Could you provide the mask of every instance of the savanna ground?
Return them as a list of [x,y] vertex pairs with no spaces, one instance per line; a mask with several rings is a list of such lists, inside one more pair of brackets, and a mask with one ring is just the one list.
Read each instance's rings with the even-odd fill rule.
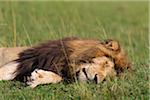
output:
[[34,45],[40,42],[51,39],[58,39],[62,37],[69,36],[75,36],[94,39],[98,39],[102,40],[108,38],[119,40],[125,49],[133,63],[133,71],[127,72],[120,78],[117,77],[113,80],[108,80],[100,84],[96,85],[92,83],[85,84],[77,83],[67,84],[63,83],[40,86],[34,89],[34,90],[28,87],[24,87],[22,83],[18,82],[14,82],[6,81],[0,82],[0,100],[31,100],[29,99],[36,100],[92,100],[145,100],[149,100],[149,86],[148,77],[149,73],[148,58],[149,53],[148,34],[148,2],[116,2],[97,2],[99,1],[91,2],[62,2],[58,1],[54,2],[41,2],[10,2],[8,1],[4,2],[0,1],[0,47],[7,46],[5,47],[16,46],[27,46]]

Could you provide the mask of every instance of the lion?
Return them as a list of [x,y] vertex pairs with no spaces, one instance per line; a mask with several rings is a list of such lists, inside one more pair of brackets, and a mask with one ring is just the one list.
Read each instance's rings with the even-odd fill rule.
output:
[[[33,76],[34,76],[33,72],[37,72],[36,69],[39,69],[45,71],[45,73],[49,72],[57,75],[61,77],[64,80],[74,80],[75,73],[78,72],[78,69],[82,70],[83,69],[86,71],[79,71],[79,73],[83,74],[82,72],[88,71],[87,75],[91,71],[93,67],[92,66],[100,66],[97,64],[93,64],[94,58],[105,57],[111,59],[112,62],[113,60],[115,70],[118,74],[118,70],[122,72],[122,71],[127,68],[131,68],[130,63],[126,55],[123,50],[118,41],[112,40],[108,40],[104,41],[85,39],[76,38],[68,37],[70,38],[66,38],[58,40],[52,40],[45,43],[40,44],[40,45],[28,48],[18,54],[18,58],[1,67],[0,70],[0,80],[15,80],[24,81],[24,77]],[[85,64],[89,64],[90,66],[88,67],[82,68],[78,67]],[[98,72],[95,73],[96,77]],[[94,69],[99,68],[99,67],[94,67],[96,68]],[[100,82],[98,79],[98,83]],[[102,69],[100,68],[100,69],[98,71]],[[86,69],[91,69],[89,70]],[[102,75],[105,76],[107,75]],[[81,79],[83,78],[78,78]]]

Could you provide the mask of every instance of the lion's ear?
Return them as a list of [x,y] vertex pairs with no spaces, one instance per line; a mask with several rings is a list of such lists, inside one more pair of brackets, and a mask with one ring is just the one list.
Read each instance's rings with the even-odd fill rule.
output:
[[120,50],[120,45],[118,41],[113,40],[109,40],[107,41],[106,39],[105,46],[109,49],[110,49],[114,51],[116,51]]

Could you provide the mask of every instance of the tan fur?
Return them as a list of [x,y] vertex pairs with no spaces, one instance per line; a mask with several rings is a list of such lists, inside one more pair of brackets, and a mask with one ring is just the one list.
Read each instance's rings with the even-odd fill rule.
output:
[[81,65],[82,67],[82,69],[84,68],[87,75],[87,76],[84,74],[82,73],[84,73],[83,70],[81,70],[80,69],[79,77],[78,77],[80,81],[87,81],[87,79],[88,77],[88,80],[92,80],[93,82],[94,78],[97,78],[96,83],[100,83],[102,81],[106,78],[106,76],[114,77],[116,74],[116,72],[114,68],[114,64],[109,58],[102,56],[104,57],[99,57],[92,59],[93,61],[93,63],[89,63]]
[[31,75],[30,79],[31,81],[28,81],[27,84],[32,88],[34,88],[39,85],[42,84],[57,83],[61,81],[62,81],[62,77],[54,73],[54,72],[42,70],[41,69],[37,69],[31,73]]
[[29,47],[6,47],[8,48],[4,47],[6,48],[0,48],[0,66],[1,66],[10,62],[10,61],[14,60],[18,58],[18,54],[24,50],[28,48]]
[[0,67],[0,81],[3,80],[12,80],[16,77],[16,73],[15,72],[17,69],[18,63],[12,61],[12,62],[9,63],[4,65],[3,67]]
[[81,40],[72,40],[74,41],[69,41],[68,44],[68,46],[73,49],[71,50],[74,51],[70,56],[70,59],[82,59],[83,56],[86,55],[86,52],[88,56],[89,54],[89,58],[91,56],[95,56],[93,57],[98,56],[102,56],[105,54],[102,52],[98,52],[100,51],[96,48],[95,48],[100,42],[96,40],[83,40],[85,41]]

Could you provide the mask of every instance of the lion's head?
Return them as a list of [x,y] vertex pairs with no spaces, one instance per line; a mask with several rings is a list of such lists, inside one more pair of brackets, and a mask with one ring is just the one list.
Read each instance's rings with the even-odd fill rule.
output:
[[107,75],[108,76],[109,76],[111,77],[116,75],[116,72],[114,68],[114,64],[113,61],[112,61],[108,58],[104,56],[103,57],[99,57],[92,59],[93,61],[93,63],[87,63],[83,64],[80,66],[81,68],[77,75],[77,79],[80,81],[93,81],[97,83],[99,83],[105,79]]
[[[100,49],[113,59],[114,59],[115,67],[115,68],[118,74],[119,73],[121,72],[125,69],[131,68],[132,65],[130,61],[127,56],[127,55],[124,50],[123,47],[120,46],[119,42],[114,40],[108,39],[109,40],[105,40],[104,44],[103,42],[104,48],[101,46],[100,45]],[[102,50],[103,49],[105,50]]]

